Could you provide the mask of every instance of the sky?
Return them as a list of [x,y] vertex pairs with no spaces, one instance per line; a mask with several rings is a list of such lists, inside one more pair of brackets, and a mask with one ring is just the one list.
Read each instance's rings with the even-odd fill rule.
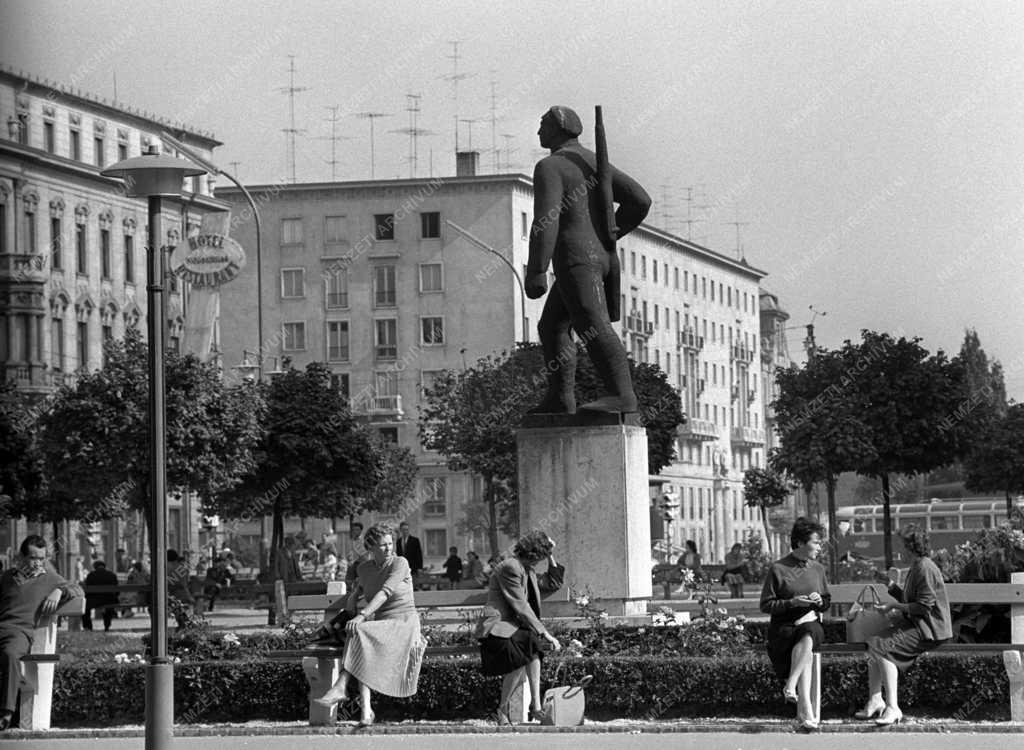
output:
[[[593,106],[602,104],[611,160],[645,184],[655,201],[648,222],[735,258],[739,254],[768,274],[762,283],[790,314],[789,350],[800,361],[804,326],[813,321],[818,345],[835,348],[867,328],[921,338],[926,349],[957,353],[966,327],[976,328],[985,351],[1004,365],[1009,397],[1024,401],[1024,6],[1007,2],[626,2],[260,2],[233,0],[202,2],[7,0],[0,5],[0,64],[62,82],[124,102],[213,133],[222,143],[214,160],[248,184],[290,181],[290,102],[295,106],[295,178],[300,182],[371,177],[370,129],[373,124],[373,174],[381,178],[453,174],[456,125],[460,149],[481,150],[481,172],[525,171],[543,155],[535,138],[539,116],[553,103],[574,107],[584,120],[583,143],[592,145]],[[414,115],[421,134],[412,164],[408,133]]]

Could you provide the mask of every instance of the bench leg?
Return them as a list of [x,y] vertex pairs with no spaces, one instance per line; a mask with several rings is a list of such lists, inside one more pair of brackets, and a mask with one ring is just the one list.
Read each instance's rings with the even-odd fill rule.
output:
[[1004,650],[1003,659],[1009,682],[1010,712],[1012,722],[1024,722],[1024,664],[1022,664],[1022,652],[1017,650]]
[[811,677],[810,698],[812,713],[811,719],[815,722],[820,722],[821,718],[821,655],[817,652],[812,653]]
[[24,662],[22,666],[23,674],[23,685],[21,689],[19,705],[20,719],[19,728],[29,730],[49,730],[51,725],[51,713],[54,667],[54,663]]
[[509,698],[508,712],[510,720],[514,724],[524,724],[529,722],[530,690],[525,667],[518,669],[518,681]]
[[341,675],[342,667],[342,659],[332,658],[304,657],[301,662],[310,687],[309,696],[309,722],[311,726],[332,725],[337,722],[337,704],[332,705],[329,709],[316,703],[314,699],[322,697]]

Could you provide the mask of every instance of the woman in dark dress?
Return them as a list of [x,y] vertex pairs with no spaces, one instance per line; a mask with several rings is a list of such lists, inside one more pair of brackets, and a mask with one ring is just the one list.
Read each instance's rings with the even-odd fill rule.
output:
[[806,731],[818,730],[810,699],[812,652],[824,639],[819,613],[829,610],[831,602],[824,567],[816,561],[823,544],[824,528],[808,518],[796,518],[791,534],[791,553],[772,564],[765,580],[760,601],[760,610],[771,615],[767,636],[768,654],[777,675],[784,683],[783,696],[787,702],[796,704],[798,727]]
[[[899,534],[912,562],[902,588],[889,578],[889,593],[897,602],[883,605],[885,611],[902,614],[887,630],[868,640],[869,696],[866,706],[854,715],[860,719],[874,719],[876,724],[884,726],[899,722],[903,717],[897,701],[898,674],[908,669],[920,655],[952,637],[951,616],[947,594],[940,570],[931,559],[928,532],[912,524],[901,529]],[[884,684],[885,700],[881,697]]]
[[[557,590],[563,583],[564,567],[557,564],[552,555],[554,543],[543,531],[532,531],[520,539],[513,549],[514,556],[497,564],[490,577],[488,585],[488,600],[482,612],[475,634],[480,643],[482,670],[485,675],[504,675],[498,713],[498,724],[511,724],[509,701],[513,692],[523,679],[524,672],[529,682],[531,693],[530,719],[543,720],[543,714],[540,696],[540,669],[542,638],[557,651],[561,648],[559,641],[547,631],[540,619],[540,592]],[[533,571],[533,566],[547,557],[548,570],[540,577]]]

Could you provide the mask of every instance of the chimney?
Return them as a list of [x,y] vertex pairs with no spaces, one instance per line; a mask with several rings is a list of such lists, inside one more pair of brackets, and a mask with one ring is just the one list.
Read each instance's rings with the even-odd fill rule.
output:
[[471,176],[476,176],[479,159],[479,152],[474,151],[456,152],[456,177]]

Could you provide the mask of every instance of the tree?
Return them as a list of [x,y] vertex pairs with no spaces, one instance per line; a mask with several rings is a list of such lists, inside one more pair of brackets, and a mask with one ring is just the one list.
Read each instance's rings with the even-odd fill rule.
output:
[[744,498],[747,506],[759,508],[763,526],[765,530],[765,541],[770,556],[772,554],[771,543],[771,535],[767,519],[767,509],[783,504],[791,494],[792,488],[785,480],[783,476],[773,470],[751,467],[744,472]]
[[892,534],[890,474],[917,475],[951,463],[964,451],[964,422],[959,418],[967,407],[964,367],[959,359],[949,360],[941,350],[932,355],[919,344],[920,338],[894,339],[891,335],[864,330],[860,344],[846,341],[842,350],[845,370],[838,387],[853,407],[859,421],[867,428],[867,439],[873,449],[872,456],[855,467],[858,473],[879,478],[882,482],[885,562],[887,568],[892,564]]
[[[356,422],[343,395],[331,385],[329,368],[316,361],[301,371],[288,365],[284,372],[259,385],[267,408],[260,422],[252,469],[241,477],[240,483],[204,499],[204,509],[229,519],[248,520],[266,515],[273,516],[269,567],[275,568],[277,550],[282,543],[285,516],[335,517],[353,515],[367,509],[380,509],[386,500],[407,496],[414,473],[409,470],[410,455],[407,450],[383,447],[369,428]],[[400,467],[390,485],[382,484],[389,462]]]
[[1015,404],[1008,407],[1005,414],[990,425],[981,442],[973,447],[965,462],[967,488],[973,491],[1004,491],[1006,498],[1008,516],[1012,516],[1014,508],[1012,495],[1024,493],[1024,404]]
[[[518,534],[517,466],[515,432],[527,411],[535,405],[544,386],[544,364],[541,348],[536,344],[521,344],[514,353],[482,358],[474,366],[461,371],[444,371],[427,391],[419,422],[421,442],[426,449],[438,451],[448,459],[448,467],[454,471],[471,471],[483,479],[486,522],[477,527],[486,529],[492,554],[498,554],[498,529],[512,536]],[[631,374],[640,405],[641,419],[648,431],[648,473],[656,474],[673,459],[676,427],[685,421],[678,392],[668,382],[663,372],[655,365],[631,363]],[[600,382],[585,351],[580,347],[576,381],[577,403],[594,400],[600,393]]]
[[44,478],[42,462],[34,436],[34,426],[35,410],[27,398],[19,392],[13,382],[0,381],[0,518],[21,516],[38,502],[44,487]]
[[[62,388],[39,418],[40,444],[48,480],[48,497],[32,511],[39,520],[95,520],[119,516],[128,508],[143,511],[151,528],[149,489],[150,485],[147,346],[137,331],[129,328],[123,341],[107,342],[104,368],[81,376],[75,386]],[[206,498],[235,484],[251,466],[262,402],[253,385],[225,387],[216,365],[169,351],[165,353],[166,399],[166,472],[168,487],[187,486]]]
[[[780,444],[769,457],[769,465],[777,472],[783,473],[799,483],[809,495],[815,482],[825,482],[827,494],[828,523],[832,548],[838,549],[835,488],[840,473],[854,469],[874,456],[867,429],[859,419],[857,401],[839,388],[845,373],[845,362],[840,352],[818,349],[803,367],[794,366],[777,372],[778,397],[772,404],[780,437]],[[838,572],[837,555],[830,555],[833,580]]]

